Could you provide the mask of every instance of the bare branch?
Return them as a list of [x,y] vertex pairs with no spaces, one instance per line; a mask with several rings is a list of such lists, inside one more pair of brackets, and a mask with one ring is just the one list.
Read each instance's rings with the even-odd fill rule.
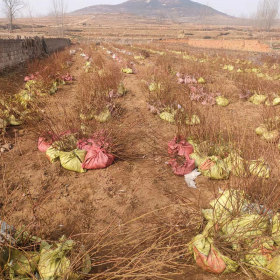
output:
[[278,15],[279,9],[279,0],[260,0],[258,6],[258,8],[256,16],[256,23],[258,28],[268,31],[271,29]]
[[9,29],[11,33],[13,29],[13,21],[16,15],[24,6],[24,2],[20,0],[1,0],[3,1],[6,15],[9,21]]
[[66,10],[67,9],[66,2],[65,0],[53,0],[52,3],[52,12],[55,17],[57,26],[60,26],[60,36],[64,37],[64,22]]

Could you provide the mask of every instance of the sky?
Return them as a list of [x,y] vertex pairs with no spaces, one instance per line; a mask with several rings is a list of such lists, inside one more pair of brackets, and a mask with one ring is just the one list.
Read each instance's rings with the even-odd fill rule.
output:
[[233,16],[244,16],[249,17],[256,13],[257,8],[258,4],[258,0],[197,0],[196,2],[202,3],[212,7],[220,11]]
[[[252,15],[256,11],[258,0],[198,0],[194,1],[199,3],[206,4],[218,10],[233,16],[245,16],[247,17]],[[86,7],[91,5],[102,4],[116,4],[121,3],[126,1],[124,0],[65,0],[67,3],[67,11],[73,11],[80,8]],[[37,16],[46,15],[50,12],[52,0],[23,0],[28,3],[32,10],[33,16]],[[0,16],[3,16],[4,12],[1,6]]]

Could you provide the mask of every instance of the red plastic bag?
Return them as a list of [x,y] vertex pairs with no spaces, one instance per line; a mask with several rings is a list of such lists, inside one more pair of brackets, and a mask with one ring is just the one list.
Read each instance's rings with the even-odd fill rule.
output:
[[25,82],[27,82],[35,79],[35,77],[32,73],[30,76],[25,76],[24,81]]
[[[71,135],[71,131],[66,131],[56,135],[51,132],[47,132],[43,138],[43,136],[39,137],[38,142],[38,150],[41,152],[46,153],[46,151],[50,148],[53,143],[54,142],[58,140],[62,137],[64,136]],[[50,140],[47,140],[48,139]]]
[[51,147],[52,143],[52,141],[48,141],[43,137],[39,137],[38,142],[38,150],[41,152],[46,153],[47,150]]
[[173,140],[168,143],[168,153],[171,155],[188,156],[194,152],[193,146],[186,141],[184,140],[182,140],[178,142],[178,138],[176,136]]
[[84,161],[82,164],[82,168],[90,170],[91,169],[100,169],[105,168],[111,165],[113,162],[115,158],[112,154],[107,153],[105,149],[93,145],[88,151]]
[[77,144],[77,148],[82,150],[89,151],[92,147],[99,148],[100,146],[96,144],[94,140],[90,138],[91,139],[83,139],[79,140]]
[[66,75],[62,75],[61,78],[62,80],[66,82],[67,81],[73,81],[74,80],[72,74],[71,76],[68,72]]
[[193,146],[186,141],[184,140],[179,140],[176,136],[173,140],[168,143],[168,152],[171,157],[171,158],[168,162],[168,163],[172,168],[173,171],[175,175],[183,176],[192,172],[195,168],[195,160],[191,159],[189,155],[193,153],[194,151]]
[[113,163],[115,159],[114,155],[111,154],[107,152],[108,149],[110,145],[109,144],[103,132],[101,130],[101,132],[94,134],[91,138],[87,139],[82,139],[78,141],[77,146],[79,149],[87,151],[87,153],[84,161],[82,164],[82,168],[85,169],[91,170],[92,169],[100,169],[105,168],[109,166]]
[[217,274],[221,274],[226,268],[226,264],[224,261],[215,249],[212,246],[208,256],[204,255],[205,254],[200,253],[196,247],[194,247],[194,252],[197,265],[206,271]]
[[175,175],[182,176],[183,176],[192,172],[195,168],[195,162],[194,160],[189,158],[190,157],[186,157],[183,164],[180,164],[176,158],[169,160],[168,164],[171,166],[173,171]]

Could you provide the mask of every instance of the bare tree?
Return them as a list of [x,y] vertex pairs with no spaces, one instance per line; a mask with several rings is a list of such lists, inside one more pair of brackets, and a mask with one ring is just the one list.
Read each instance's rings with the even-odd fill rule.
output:
[[279,0],[259,0],[258,8],[256,16],[256,24],[258,28],[263,29],[267,31],[269,31],[273,25],[274,24],[279,12]]
[[54,15],[56,20],[56,24],[60,27],[60,36],[64,37],[64,32],[65,16],[67,8],[65,0],[53,0],[52,3],[52,9],[53,15]]
[[12,32],[13,28],[13,21],[16,15],[24,6],[24,2],[20,0],[2,0],[4,4],[4,6],[5,12],[9,21],[9,31]]
[[28,16],[31,21],[32,25],[32,33],[34,33],[34,29],[35,23],[34,25],[33,10],[31,4],[28,2],[26,6]]

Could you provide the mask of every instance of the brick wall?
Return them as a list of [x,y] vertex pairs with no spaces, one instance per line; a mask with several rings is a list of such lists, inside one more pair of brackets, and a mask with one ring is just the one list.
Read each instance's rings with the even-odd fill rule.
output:
[[37,38],[19,39],[0,39],[0,71],[7,67],[11,67],[34,58],[39,57],[43,55],[52,53],[63,49],[71,44],[71,42],[69,39],[57,38],[48,38],[42,39],[44,38],[35,37]]

